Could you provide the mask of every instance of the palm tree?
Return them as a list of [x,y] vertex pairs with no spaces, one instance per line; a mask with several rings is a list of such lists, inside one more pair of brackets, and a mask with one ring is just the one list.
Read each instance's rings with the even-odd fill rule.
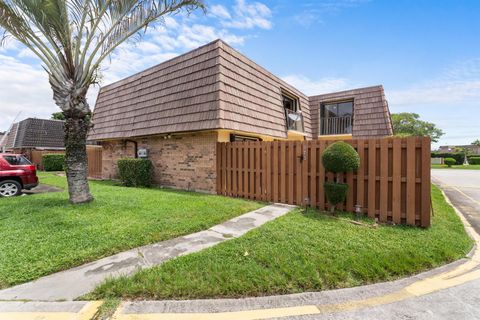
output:
[[12,36],[32,51],[41,61],[49,76],[49,82],[53,91],[53,99],[60,108],[65,117],[66,172],[71,203],[84,203],[94,200],[89,190],[87,175],[86,137],[91,124],[91,110],[87,102],[86,97],[89,87],[96,82],[101,63],[121,44],[148,27],[152,23],[161,20],[163,16],[184,10],[188,12],[205,7],[201,0],[52,0],[0,0],[0,29],[4,29],[4,37]]

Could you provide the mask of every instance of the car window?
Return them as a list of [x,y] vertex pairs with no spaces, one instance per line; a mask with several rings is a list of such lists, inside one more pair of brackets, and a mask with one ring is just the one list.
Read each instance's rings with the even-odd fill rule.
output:
[[30,165],[31,163],[28,159],[23,156],[17,156],[3,155],[4,159],[11,165]]

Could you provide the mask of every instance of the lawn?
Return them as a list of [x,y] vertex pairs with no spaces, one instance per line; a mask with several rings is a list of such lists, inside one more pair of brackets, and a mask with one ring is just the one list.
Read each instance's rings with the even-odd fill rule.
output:
[[447,204],[438,188],[433,187],[432,192],[435,214],[432,227],[425,229],[415,227],[382,225],[375,229],[332,218],[315,210],[304,212],[297,210],[248,233],[243,237],[227,241],[207,250],[172,260],[160,266],[141,271],[132,276],[109,280],[85,297],[92,299],[117,297],[139,299],[178,299],[256,296],[314,291],[355,286],[393,279],[412,274],[456,260],[464,256],[471,249],[473,242],[467,235],[460,220],[451,207]]
[[480,165],[454,165],[451,167],[449,167],[446,165],[432,164],[431,167],[433,169],[454,169],[473,170],[480,170]]
[[[212,195],[152,188],[146,189],[121,187],[112,182],[92,181],[90,185],[96,200],[90,204],[72,205],[68,203],[68,193],[64,192],[0,199],[0,288],[32,280],[41,276],[72,267],[131,248],[203,230],[241,214],[262,207],[260,203]],[[40,182],[66,188],[66,179],[52,174],[40,173]]]

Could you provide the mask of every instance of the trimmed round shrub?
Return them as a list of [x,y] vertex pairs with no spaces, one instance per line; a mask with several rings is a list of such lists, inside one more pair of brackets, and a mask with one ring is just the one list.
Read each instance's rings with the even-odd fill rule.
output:
[[456,160],[453,158],[446,158],[445,157],[444,162],[448,167],[452,167],[451,166],[456,164]]
[[125,158],[117,161],[119,175],[120,179],[125,186],[140,187],[151,187],[153,180],[153,166],[151,160],[147,159]]
[[471,156],[473,157],[469,157],[469,164],[474,165],[480,165],[480,156]]
[[324,151],[322,157],[322,161],[323,165],[327,171],[336,173],[345,172],[349,172],[354,171],[358,169],[360,165],[360,159],[358,154],[354,148],[349,144],[342,141],[338,141],[328,146]]
[[46,171],[64,171],[65,161],[65,155],[63,154],[45,154],[43,155],[42,156],[42,161],[43,169]]
[[344,202],[346,198],[348,190],[348,184],[343,183],[325,182],[324,184],[325,194],[327,199],[330,204],[334,206],[336,205]]

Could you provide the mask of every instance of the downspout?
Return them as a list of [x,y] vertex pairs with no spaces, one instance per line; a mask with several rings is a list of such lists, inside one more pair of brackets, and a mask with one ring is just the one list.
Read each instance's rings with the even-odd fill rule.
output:
[[128,142],[130,142],[134,144],[134,151],[135,149],[134,154],[135,152],[134,157],[137,158],[138,158],[138,145],[137,141],[131,140],[125,140],[126,144]]

